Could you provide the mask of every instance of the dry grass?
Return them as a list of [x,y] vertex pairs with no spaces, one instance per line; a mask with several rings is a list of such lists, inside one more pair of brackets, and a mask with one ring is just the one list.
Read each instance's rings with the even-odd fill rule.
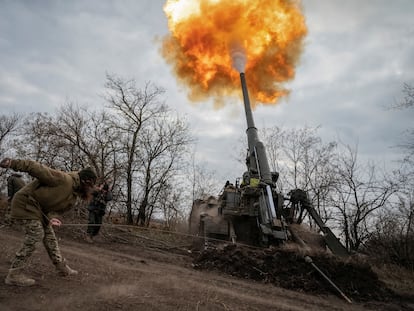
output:
[[374,266],[373,269],[381,280],[391,289],[397,293],[403,295],[413,295],[414,291],[414,272],[404,268],[394,265],[388,264],[386,265],[378,266]]

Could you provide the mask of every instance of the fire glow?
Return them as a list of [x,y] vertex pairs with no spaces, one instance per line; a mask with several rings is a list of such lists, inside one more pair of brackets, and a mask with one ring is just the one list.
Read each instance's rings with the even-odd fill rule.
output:
[[289,91],[283,87],[283,83],[293,79],[295,74],[295,68],[303,48],[303,43],[307,30],[299,2],[291,0],[168,0],[164,7],[164,11],[167,16],[169,29],[171,33],[164,38],[162,48],[162,55],[173,68],[175,74],[180,82],[189,88],[189,99],[193,101],[201,101],[211,97],[215,100],[217,106],[222,105],[226,96],[240,95],[239,74],[234,68],[241,72],[245,72],[248,77],[249,91],[253,105],[257,103],[272,104],[276,103],[280,97],[287,95]]

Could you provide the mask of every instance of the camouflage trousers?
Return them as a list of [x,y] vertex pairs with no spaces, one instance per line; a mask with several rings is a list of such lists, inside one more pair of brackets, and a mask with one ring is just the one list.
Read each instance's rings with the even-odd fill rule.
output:
[[43,225],[40,220],[26,220],[14,219],[13,221],[14,223],[23,227],[25,234],[23,244],[21,248],[16,254],[11,266],[12,269],[16,268],[20,268],[24,267],[35,250],[36,244],[41,241],[45,247],[50,258],[55,265],[63,261],[59,248],[57,240],[53,229],[51,225]]

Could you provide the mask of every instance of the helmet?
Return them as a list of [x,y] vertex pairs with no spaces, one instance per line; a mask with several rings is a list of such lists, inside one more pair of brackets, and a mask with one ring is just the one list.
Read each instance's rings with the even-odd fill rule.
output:
[[81,181],[94,184],[96,182],[97,176],[95,172],[90,166],[79,171],[79,176]]

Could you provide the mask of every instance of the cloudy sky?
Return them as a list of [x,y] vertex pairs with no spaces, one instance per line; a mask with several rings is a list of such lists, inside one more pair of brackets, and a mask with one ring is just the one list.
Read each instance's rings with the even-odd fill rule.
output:
[[[246,128],[242,103],[229,105],[220,110],[213,110],[211,101],[190,105],[186,95],[186,89],[179,85],[159,52],[161,38],[168,33],[167,20],[162,8],[165,2],[160,0],[87,0],[38,0],[0,0],[0,114],[18,112],[51,112],[67,101],[98,107],[103,105],[102,95],[106,72],[137,81],[139,87],[150,81],[166,89],[165,100],[170,106],[188,119],[198,140],[197,152],[200,160],[206,160],[224,176],[239,176],[242,172],[233,157],[237,140]],[[351,145],[358,143],[361,158],[387,164],[400,157],[399,150],[393,147],[401,140],[405,130],[413,124],[413,110],[398,111],[386,109],[403,98],[402,89],[404,83],[414,84],[414,0],[373,0],[369,1],[339,0],[303,0],[304,12],[309,32],[295,79],[286,85],[292,92],[277,105],[257,108],[254,113],[257,128],[279,125],[285,127],[321,126],[320,134],[326,142],[339,139]]]

